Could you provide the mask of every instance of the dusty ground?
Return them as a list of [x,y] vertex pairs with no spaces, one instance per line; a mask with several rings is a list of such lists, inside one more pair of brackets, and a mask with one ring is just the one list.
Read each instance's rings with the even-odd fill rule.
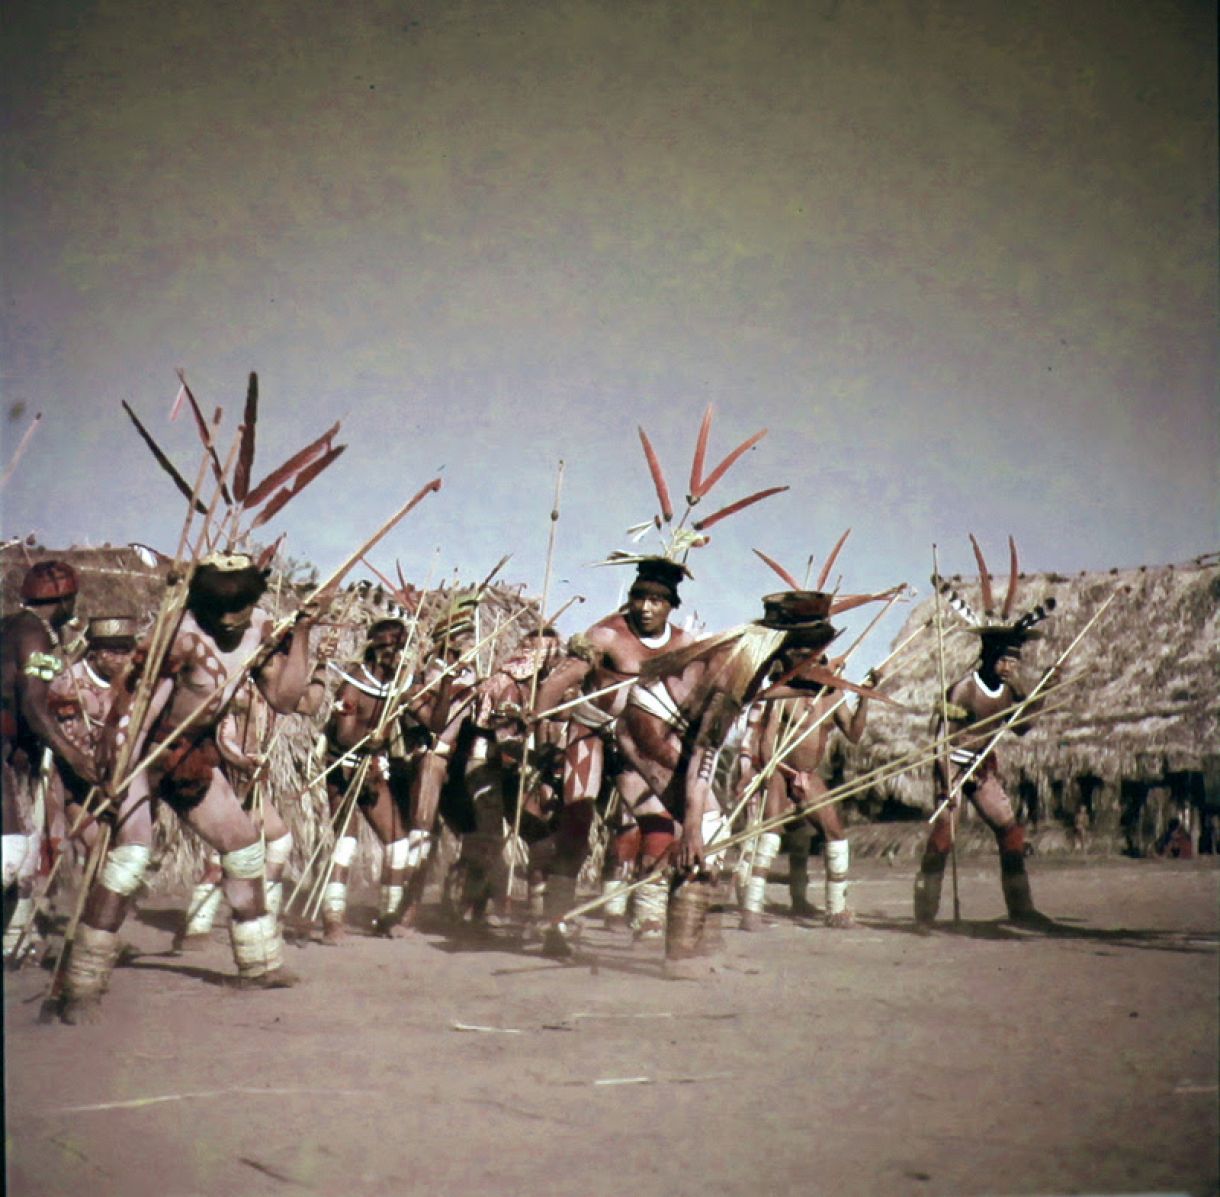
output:
[[456,942],[430,932],[398,943],[358,937],[347,947],[288,949],[305,982],[293,991],[246,994],[225,987],[231,961],[222,932],[208,953],[169,957],[170,906],[152,902],[124,934],[145,955],[117,973],[100,1022],[92,1027],[39,1026],[35,1018],[47,974],[25,970],[5,985],[8,1179],[11,1197],[272,1194],[561,1194],[582,1197],[663,1194],[1035,1194],[1217,1191],[1217,892],[1220,873],[1211,862],[1033,863],[1038,904],[1061,920],[1058,934],[1022,933],[1002,925],[997,862],[981,857],[962,864],[964,923],[921,938],[910,925],[910,869],[867,860],[855,872],[859,929],[841,933],[777,918],[771,930],[749,935],[724,927],[721,968],[703,984],[662,980],[660,945],[631,946],[628,935],[591,928],[576,964],[554,964],[509,943]]

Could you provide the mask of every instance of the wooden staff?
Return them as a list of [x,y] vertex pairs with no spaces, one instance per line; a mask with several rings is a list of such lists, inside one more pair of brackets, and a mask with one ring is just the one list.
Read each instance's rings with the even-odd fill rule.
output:
[[[940,596],[940,581],[937,548],[935,542],[932,547],[933,559],[934,613],[937,641],[938,678],[939,682],[939,711],[942,730],[947,733],[949,726],[946,670],[945,665],[943,625]],[[954,923],[961,923],[961,913],[956,840],[956,807],[951,805],[949,829],[950,833],[950,852]],[[947,784],[951,775],[947,752],[942,751],[938,760]]]
[[[514,815],[506,894],[506,900],[511,908],[517,858],[517,850],[529,762],[536,743],[535,723],[530,722],[527,726],[521,767],[519,773],[517,800]],[[560,496],[565,465],[562,459],[558,462],[553,502],[550,517],[543,586],[539,609],[538,644],[542,645],[551,581],[557,528],[560,512]],[[532,711],[536,700],[542,655],[536,652],[534,668],[531,677],[528,709]]]
[[[1048,680],[1062,665],[1087,633],[1116,598],[1119,592],[1114,590],[1106,599],[1067,647],[1039,680],[1025,699],[1012,709],[1016,711],[1023,711],[1044,689],[1048,692],[1055,687],[1047,687]],[[996,730],[987,744],[963,774],[951,785],[949,794],[936,810],[928,822],[934,822],[941,812],[961,791],[993,749],[1010,724],[1005,723]],[[972,724],[971,731],[979,725]]]

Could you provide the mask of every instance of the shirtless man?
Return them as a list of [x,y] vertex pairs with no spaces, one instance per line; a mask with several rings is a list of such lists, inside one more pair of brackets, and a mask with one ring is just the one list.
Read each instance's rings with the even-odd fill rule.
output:
[[[946,703],[949,733],[961,733],[948,754],[948,768],[939,757],[934,767],[937,803],[950,797],[950,788],[971,766],[1002,725],[1004,713],[1023,701],[1029,691],[1020,678],[1021,649],[1024,643],[1041,635],[1019,622],[1015,625],[973,628],[980,637],[980,657],[976,669],[947,688]],[[1040,926],[1049,921],[1034,908],[1025,862],[1025,835],[1000,780],[997,753],[993,750],[985,757],[962,791],[995,835],[1000,855],[1002,891],[1011,922]],[[914,906],[917,925],[930,928],[938,913],[945,863],[952,846],[954,812],[959,799],[956,792],[933,824],[915,885]],[[1036,700],[1025,708],[1023,721],[1012,729],[1019,736],[1029,731],[1040,700]],[[947,733],[938,711],[933,722],[937,738]],[[980,720],[990,720],[973,734],[968,729]]]
[[[527,854],[531,895],[545,887],[545,870],[554,852],[553,824],[563,787],[555,776],[565,725],[549,719],[534,727],[534,741],[524,785],[520,773],[527,736],[526,714],[535,675],[541,685],[562,655],[559,640],[554,627],[526,632],[516,650],[476,684],[464,727],[458,732],[458,760],[464,784],[447,787],[441,810],[448,824],[462,836],[462,894],[453,904],[479,921],[490,899],[502,912],[507,906],[508,863],[505,857],[506,829],[516,821]],[[518,793],[523,791],[523,808],[519,820],[514,819]]]
[[670,892],[666,944],[667,971],[677,977],[692,975],[684,962],[701,953],[703,932],[711,896],[706,867],[715,859],[714,840],[721,835],[722,819],[712,788],[716,759],[727,736],[742,710],[755,699],[807,699],[809,692],[801,670],[820,659],[822,651],[837,634],[828,619],[831,596],[820,592],[793,591],[764,597],[764,617],[751,625],[716,635],[648,662],[641,674],[659,708],[667,704],[674,713],[671,717],[633,701],[626,706],[618,728],[619,746],[629,766],[618,781],[625,798],[643,788],[661,803],[673,822],[681,825],[680,841],[653,845],[657,861],[672,860],[679,869]]
[[[130,670],[137,641],[137,620],[129,615],[90,618],[85,634],[86,650],[82,659],[69,666],[50,683],[48,697],[50,709],[65,735],[82,751],[95,761],[111,710],[122,692]],[[56,798],[48,822],[53,858],[66,834],[79,818],[79,808],[89,789],[76,772],[57,758],[53,792]],[[97,836],[98,825],[94,817],[86,816],[74,837],[90,848]]]
[[40,855],[42,827],[35,807],[44,750],[49,748],[81,785],[95,784],[100,778],[91,754],[68,738],[49,706],[50,685],[66,668],[61,636],[73,618],[78,588],[76,573],[68,563],[47,560],[31,567],[21,584],[22,609],[5,618],[0,628],[3,650],[0,656],[0,755],[2,761],[3,873],[6,907],[12,903],[4,935],[5,958],[19,942],[30,940],[26,930],[34,914],[33,890]]
[[[593,624],[584,634],[570,639],[567,658],[554,669],[538,691],[535,711],[544,712],[557,705],[568,690],[579,684],[587,695],[617,683],[633,683],[646,662],[691,644],[691,636],[669,621],[670,613],[681,604],[677,586],[690,574],[683,565],[658,556],[639,561],[625,607]],[[666,699],[643,693],[633,699],[640,686],[628,684],[613,692],[587,700],[570,713],[563,768],[563,806],[557,818],[555,849],[543,908],[550,919],[574,907],[577,878],[588,851],[589,834],[595,815],[595,803],[602,789],[607,740],[613,738],[616,725],[631,700],[666,709]],[[641,788],[626,802],[635,820],[619,834],[615,848],[624,876],[640,864],[654,861],[657,836],[672,843],[674,825],[664,806]],[[650,891],[636,902],[641,934],[659,934],[664,921],[664,891]],[[571,954],[562,925],[549,931],[543,952],[557,957]]]
[[[814,731],[800,739],[772,773],[765,787],[764,818],[768,821],[791,809],[797,816],[790,826],[799,846],[790,855],[790,887],[793,915],[812,915],[806,892],[810,829],[819,828],[825,837],[825,922],[828,927],[845,928],[854,924],[847,902],[849,845],[838,804],[829,804],[799,819],[800,808],[817,804],[828,788],[818,771],[824,759],[830,737],[835,728],[852,744],[858,743],[866,726],[868,697],[860,696],[852,713],[836,695],[816,683],[793,683],[796,689],[806,690],[808,696],[755,703],[750,710],[744,749],[750,757],[741,779],[746,782],[772,759],[781,741],[822,719]],[[782,844],[778,832],[765,832],[759,836],[752,853],[744,853],[741,930],[761,928],[767,875]],[[875,671],[869,674],[868,683],[875,686],[880,679]],[[837,702],[832,716],[826,712]]]
[[[332,819],[340,818],[352,782],[363,759],[369,759],[364,785],[354,801],[384,849],[379,906],[374,928],[379,935],[399,936],[409,874],[421,864],[418,840],[409,837],[411,778],[408,744],[404,743],[400,719],[391,720],[382,733],[355,745],[375,731],[389,704],[396,702],[410,680],[399,667],[407,639],[407,628],[400,619],[382,619],[370,626],[363,660],[336,670],[340,680],[326,734],[330,758],[343,763],[328,775],[328,794]],[[349,872],[357,847],[357,836],[349,816],[346,829],[338,825],[331,875],[322,900],[323,943],[336,946],[346,940],[345,918]]]
[[[309,674],[306,646],[313,615],[304,613],[280,644],[268,644],[275,620],[256,605],[266,586],[266,574],[245,554],[213,554],[193,569],[184,614],[154,691],[145,732],[129,725],[130,714],[121,715],[113,725],[112,752],[117,756],[132,735],[139,753],[170,742],[154,764],[139,773],[118,799],[113,844],[89,893],[64,976],[59,1016],[71,1024],[89,1016],[104,991],[118,951],[118,931],[147,866],[151,850],[154,799],[164,799],[190,829],[220,854],[225,894],[233,914],[229,932],[241,986],[274,989],[297,981],[283,966],[283,943],[278,921],[266,907],[264,846],[257,825],[242,806],[216,740],[217,726],[252,661],[255,685],[274,711],[291,714],[303,695]],[[173,734],[187,716],[197,716],[184,732]]]

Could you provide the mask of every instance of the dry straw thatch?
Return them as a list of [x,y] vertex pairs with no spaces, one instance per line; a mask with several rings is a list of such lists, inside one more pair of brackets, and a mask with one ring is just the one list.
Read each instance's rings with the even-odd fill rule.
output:
[[[1053,698],[1067,700],[1065,707],[1048,713],[1023,737],[1006,734],[998,747],[1002,777],[1013,798],[1035,786],[1047,813],[1065,814],[1087,799],[1094,814],[1117,811],[1124,787],[1168,785],[1172,775],[1199,775],[1212,804],[1220,802],[1220,556],[1212,554],[1181,565],[1082,573],[1072,579],[1054,574],[1023,575],[1018,610],[1053,597],[1057,607],[1044,628],[1045,639],[1025,647],[1022,670],[1031,681],[1054,662],[1111,594],[1118,595],[1063,666],[1066,674],[1080,679]],[[876,704],[862,744],[846,752],[848,776],[876,768],[929,741],[939,688],[936,637],[929,629],[896,675],[888,691],[918,714]],[[870,795],[874,803],[894,802],[925,812],[933,803],[929,768],[885,782]],[[950,682],[966,673],[977,660],[978,641],[944,607],[946,675]],[[913,610],[899,638],[933,619],[935,602],[930,597]],[[953,579],[957,588],[977,594],[975,579]]]

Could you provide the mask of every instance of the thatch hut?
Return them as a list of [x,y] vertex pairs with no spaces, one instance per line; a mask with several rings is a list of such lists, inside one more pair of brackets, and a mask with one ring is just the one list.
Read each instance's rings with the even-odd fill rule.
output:
[[[1007,733],[1000,745],[1001,774],[1020,818],[1032,827],[1070,824],[1081,805],[1089,812],[1093,843],[1140,854],[1150,851],[1171,817],[1180,817],[1205,850],[1215,851],[1213,826],[1220,815],[1220,556],[1214,553],[1183,564],[1083,573],[1071,578],[1056,574],[1022,575],[1018,610],[1053,597],[1057,605],[1042,640],[1026,647],[1023,670],[1032,681],[1053,664],[1112,593],[1117,596],[1064,663],[1065,674],[1078,680],[1051,697],[1064,705],[1047,712],[1023,738]],[[939,689],[933,598],[915,607],[895,644],[921,626],[928,628],[895,666],[888,692],[912,709],[906,712],[877,703],[862,744],[846,751],[839,765],[849,776],[876,768],[928,742]],[[929,767],[876,785],[861,806],[871,818],[919,817],[931,808],[933,793]],[[949,681],[964,675],[977,659],[978,640],[945,611],[945,668]],[[973,601],[978,580],[958,577],[953,584]]]

